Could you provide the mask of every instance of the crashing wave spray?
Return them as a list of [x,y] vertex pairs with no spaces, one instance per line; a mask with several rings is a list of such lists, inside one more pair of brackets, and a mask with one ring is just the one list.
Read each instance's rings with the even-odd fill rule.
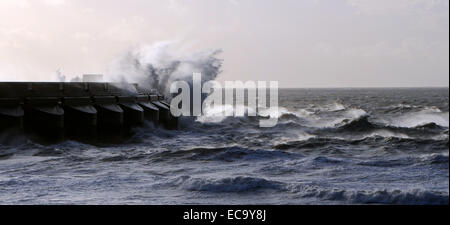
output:
[[217,55],[221,53],[221,50],[208,50],[186,55],[178,54],[173,51],[173,42],[160,42],[155,44],[133,48],[113,62],[107,70],[106,78],[113,82],[119,82],[136,83],[145,88],[158,90],[159,93],[169,96],[170,84],[175,81],[182,80],[191,83],[192,73],[201,73],[203,77],[203,82],[215,79],[221,71],[222,59],[217,58]]

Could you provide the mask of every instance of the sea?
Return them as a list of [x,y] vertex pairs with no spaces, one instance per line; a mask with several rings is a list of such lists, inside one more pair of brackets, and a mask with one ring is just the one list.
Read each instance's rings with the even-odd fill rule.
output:
[[350,204],[449,205],[449,88],[354,88],[350,89],[279,89],[278,125],[261,129],[258,121],[264,117],[180,117],[179,130],[167,130],[150,124],[133,130],[133,135],[120,143],[85,143],[69,140],[52,144],[42,144],[23,137],[0,137],[0,204],[71,204],[84,205],[89,204],[112,205],[118,204],[159,205],[214,204],[333,205]]

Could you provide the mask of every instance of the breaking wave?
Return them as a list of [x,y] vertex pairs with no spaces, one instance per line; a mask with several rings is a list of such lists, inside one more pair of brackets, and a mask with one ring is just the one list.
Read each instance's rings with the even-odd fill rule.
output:
[[150,89],[155,89],[166,96],[170,97],[170,86],[173,81],[182,80],[192,84],[192,73],[202,73],[202,82],[204,82],[215,79],[221,71],[222,60],[217,57],[221,50],[209,50],[187,54],[177,51],[180,47],[174,42],[167,41],[149,45],[140,46],[130,50],[110,64],[106,75],[107,79],[116,82],[120,82],[137,83],[141,86]]
[[251,193],[256,191],[273,190],[283,190],[283,183],[260,178],[241,176],[235,177],[231,177],[219,179],[197,178],[192,177],[188,176],[182,176],[170,182],[169,181],[170,185],[174,185],[184,190],[191,191],[205,192],[216,193]]
[[419,189],[403,190],[352,190],[330,189],[325,189],[310,185],[292,185],[291,191],[299,195],[304,198],[318,198],[323,200],[344,202],[350,204],[383,204],[406,205],[445,205],[449,203],[449,196],[448,192],[428,191]]
[[176,187],[182,190],[191,192],[218,193],[254,194],[257,192],[269,191],[276,192],[288,192],[301,197],[303,199],[313,198],[320,199],[324,201],[349,204],[382,204],[415,205],[444,205],[449,203],[449,196],[448,192],[430,191],[419,189],[412,189],[400,190],[396,189],[390,190],[386,189],[374,190],[346,190],[335,188],[325,188],[309,184],[302,184],[288,183],[261,178],[246,176],[227,177],[218,179],[204,177],[200,178],[189,176],[181,176],[167,182],[161,183],[155,186],[170,187]]
[[369,117],[368,115],[364,115],[353,120],[347,119],[344,120],[340,123],[335,126],[340,130],[345,131],[365,131],[374,129],[376,126],[370,122],[369,121]]
[[449,128],[449,112],[443,112],[438,109],[433,110],[424,110],[417,112],[403,114],[399,116],[395,116],[391,118],[386,119],[386,122],[390,125],[396,127],[413,128],[417,127],[426,126],[430,124],[434,124],[439,126]]

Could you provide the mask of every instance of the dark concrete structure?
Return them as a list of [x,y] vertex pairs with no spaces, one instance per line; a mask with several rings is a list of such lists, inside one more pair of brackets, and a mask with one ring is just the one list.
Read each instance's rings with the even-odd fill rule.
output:
[[65,137],[80,137],[89,139],[104,134],[114,134],[119,135],[133,127],[142,125],[147,121],[162,125],[168,129],[177,129],[179,120],[171,115],[169,105],[165,102],[163,97],[152,91],[141,88],[136,84],[110,83],[96,83],[30,82],[0,82],[0,132],[6,132],[10,130],[20,130],[31,134],[58,139]]

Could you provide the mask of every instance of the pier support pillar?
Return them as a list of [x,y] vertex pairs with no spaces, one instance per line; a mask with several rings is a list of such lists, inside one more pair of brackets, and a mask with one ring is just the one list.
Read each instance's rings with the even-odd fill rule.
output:
[[123,109],[124,113],[124,124],[125,128],[128,128],[136,126],[142,125],[144,121],[144,109],[136,103],[136,98],[131,96],[118,96],[117,99],[120,107]]
[[178,127],[178,118],[173,116],[172,115],[170,111],[170,106],[166,103],[163,102],[158,99],[158,101],[152,101],[152,105],[153,104],[158,107],[159,111],[159,117],[160,121],[164,126],[165,128],[170,129],[177,129]]
[[65,114],[65,130],[68,137],[75,138],[80,138],[83,140],[91,141],[95,141],[97,136],[97,110],[93,107],[92,102],[90,97],[64,97],[63,102]]
[[16,98],[6,98],[4,99],[0,99],[0,132],[7,131],[19,131],[23,129],[23,123],[24,111],[22,108],[20,99]]
[[114,136],[120,136],[124,123],[124,112],[122,108],[118,105],[115,96],[96,96],[92,99],[94,99],[94,106],[97,111],[97,115],[98,133],[99,135]]
[[145,95],[142,95],[137,97],[137,101],[139,105],[143,108],[144,112],[144,118],[149,121],[153,122],[155,126],[158,126],[159,124],[159,112],[160,114],[158,107],[150,102],[150,100],[149,96]]
[[25,131],[30,133],[37,134],[45,140],[58,140],[64,138],[64,111],[58,98],[27,98],[25,102],[24,121],[24,125]]

